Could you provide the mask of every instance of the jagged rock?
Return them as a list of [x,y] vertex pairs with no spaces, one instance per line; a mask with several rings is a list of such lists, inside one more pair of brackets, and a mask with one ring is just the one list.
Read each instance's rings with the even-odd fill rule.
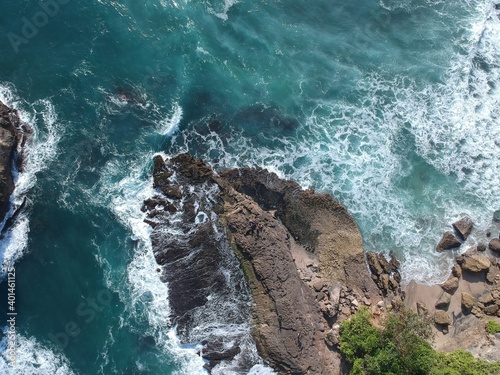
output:
[[455,236],[453,232],[449,231],[448,231],[443,234],[443,235],[436,248],[437,251],[440,252],[460,247],[461,243],[459,239]]
[[462,292],[461,297],[461,304],[463,308],[468,310],[473,308],[475,302],[475,298],[470,294],[466,292]]
[[161,188],[162,192],[164,193],[166,197],[173,199],[181,199],[182,197],[182,193],[180,187],[177,185],[163,185]]
[[473,227],[473,223],[470,217],[466,216],[467,217],[464,217],[452,224],[453,227],[457,233],[461,240],[465,241],[468,237],[471,232]]
[[439,298],[438,299],[435,305],[436,309],[447,309],[451,301],[451,296],[449,293],[443,292]]
[[494,238],[489,242],[489,246],[488,244],[490,250],[498,254],[500,254],[500,239],[498,238]]
[[369,267],[371,271],[374,275],[379,276],[384,273],[384,268],[382,265],[380,261],[380,254],[372,252],[368,252],[366,255],[367,260]]
[[462,269],[467,271],[474,272],[474,273],[483,271],[489,269],[491,265],[491,262],[485,255],[478,253],[467,256],[464,256],[463,261],[461,265]]
[[455,292],[459,285],[459,279],[456,277],[452,277],[447,280],[447,281],[442,284],[441,283],[441,288],[446,292],[452,294]]
[[325,341],[329,347],[337,347],[340,343],[340,325],[336,324],[326,333],[325,337]]
[[428,314],[428,310],[424,304],[419,302],[418,301],[416,305],[417,307],[417,314],[420,316],[427,316]]
[[435,313],[434,318],[434,322],[438,325],[447,326],[451,324],[451,320],[449,316],[445,311],[441,310],[436,310]]
[[454,265],[452,268],[452,275],[457,278],[459,279],[462,275],[462,270],[460,266],[458,265]]

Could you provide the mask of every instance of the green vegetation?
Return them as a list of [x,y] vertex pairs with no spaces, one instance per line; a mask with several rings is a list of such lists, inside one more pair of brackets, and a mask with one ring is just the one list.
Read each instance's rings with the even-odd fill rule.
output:
[[341,341],[340,350],[352,365],[350,375],[500,375],[500,363],[490,363],[474,359],[472,354],[460,350],[450,354],[436,352],[428,342],[432,337],[431,322],[420,317],[412,311],[402,309],[389,314],[382,323],[383,328],[377,329],[371,322],[371,315],[367,309],[362,309],[349,320],[341,323]]
[[495,334],[500,332],[500,324],[494,321],[488,321],[487,325],[486,326],[486,331],[490,334]]

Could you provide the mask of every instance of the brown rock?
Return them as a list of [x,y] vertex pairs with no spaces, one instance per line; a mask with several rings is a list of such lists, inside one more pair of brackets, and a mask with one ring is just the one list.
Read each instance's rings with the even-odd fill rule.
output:
[[462,270],[460,266],[458,265],[454,265],[452,268],[452,275],[457,278],[460,278],[462,275]]
[[488,244],[490,250],[498,254],[500,254],[500,239],[498,238],[494,238],[489,242],[489,246]]
[[485,305],[492,303],[494,301],[493,297],[491,293],[487,293],[483,295],[478,299],[478,303],[479,302]]
[[483,310],[486,315],[495,315],[499,310],[500,309],[498,305],[494,304],[492,305],[486,306]]
[[161,188],[162,192],[169,198],[174,199],[181,199],[182,197],[182,193],[180,187],[177,185],[163,185]]
[[452,225],[455,230],[460,238],[464,241],[465,241],[471,232],[471,231],[473,227],[473,223],[469,216],[468,218],[468,216],[462,218],[454,223]]
[[447,326],[451,324],[451,320],[449,316],[445,311],[441,310],[436,310],[435,313],[434,318],[434,322],[438,325],[442,325]]
[[320,292],[325,286],[325,285],[324,281],[318,280],[313,283],[313,287],[316,292]]
[[476,251],[484,252],[486,249],[487,248],[485,244],[483,243],[479,243],[476,248],[478,250]]
[[462,292],[461,299],[461,304],[463,308],[468,310],[473,308],[475,302],[475,298],[470,294],[466,292]]
[[463,261],[461,265],[463,270],[469,271],[474,273],[483,271],[489,269],[491,265],[491,261],[484,255],[479,253],[476,253],[469,256],[465,256]]
[[436,248],[437,251],[440,252],[460,247],[461,243],[459,239],[455,236],[453,232],[449,231],[448,231],[443,234],[443,235]]
[[447,280],[447,281],[442,284],[441,283],[441,288],[446,292],[452,294],[455,292],[459,285],[459,279],[456,277],[452,277]]
[[374,275],[379,276],[384,273],[384,269],[380,262],[380,254],[372,252],[368,252],[366,255],[367,260],[369,267],[371,271]]
[[500,282],[500,269],[495,265],[491,265],[487,273],[486,278],[489,283],[497,283],[499,280]]
[[451,301],[451,296],[449,293],[443,292],[439,298],[438,299],[435,305],[436,309],[447,309]]

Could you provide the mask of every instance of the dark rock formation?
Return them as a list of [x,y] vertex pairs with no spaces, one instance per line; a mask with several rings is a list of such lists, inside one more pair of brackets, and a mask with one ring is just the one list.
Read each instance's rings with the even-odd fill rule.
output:
[[[153,176],[157,194],[144,202],[142,210],[147,214],[146,222],[154,228],[151,237],[155,257],[162,270],[162,280],[170,284],[170,304],[178,332],[183,342],[203,342],[204,348],[199,355],[209,361],[206,367],[210,370],[219,363],[245,356],[240,336],[230,338],[233,345],[223,336],[193,334],[193,329],[200,321],[215,320],[239,324],[252,321],[252,335],[260,355],[281,374],[339,374],[340,357],[336,349],[338,334],[335,324],[337,319],[345,319],[362,305],[370,305],[378,292],[367,271],[359,230],[346,209],[328,195],[315,193],[311,190],[304,191],[294,182],[281,180],[274,174],[261,169],[241,169],[225,171],[215,174],[206,163],[183,154],[166,161],[159,156],[155,156]],[[233,309],[217,311],[230,300]],[[234,262],[236,253],[239,262]]]
[[399,262],[392,256],[389,262],[382,254],[370,252],[366,254],[368,266],[372,273],[372,278],[385,297],[391,291],[396,294],[399,287],[399,283],[401,282],[401,276],[399,272]]
[[4,220],[6,215],[10,208],[10,197],[14,189],[12,169],[14,165],[13,160],[14,159],[18,142],[18,136],[19,118],[16,111],[6,106],[0,102],[0,223]]
[[439,252],[452,249],[457,248],[461,246],[461,241],[457,238],[453,232],[449,231],[448,231],[443,234],[443,235],[437,246],[436,250]]
[[459,238],[463,241],[465,241],[468,237],[471,232],[473,227],[473,223],[471,219],[467,216],[462,218],[454,223],[452,225],[456,232]]

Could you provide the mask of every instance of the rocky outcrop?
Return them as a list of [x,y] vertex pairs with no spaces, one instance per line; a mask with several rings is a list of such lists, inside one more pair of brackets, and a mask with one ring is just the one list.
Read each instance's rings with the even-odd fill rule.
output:
[[368,252],[366,255],[368,266],[372,273],[372,278],[385,297],[392,291],[393,294],[398,294],[399,285],[401,281],[401,276],[399,272],[399,262],[393,255],[388,262],[383,254]]
[[[359,230],[345,208],[328,195],[302,189],[296,183],[279,179],[276,175],[262,169],[236,169],[215,173],[203,162],[184,153],[166,161],[158,155],[154,160],[153,182],[157,194],[144,202],[145,221],[153,228],[151,239],[162,280],[169,283],[172,320],[176,325],[181,341],[187,343],[200,342],[204,345],[200,355],[209,361],[207,368],[211,369],[219,363],[245,357],[241,336],[225,340],[224,336],[193,333],[200,319],[231,320],[237,325],[251,320],[253,339],[261,356],[280,374],[338,374],[340,370],[340,357],[336,348],[338,344],[338,321],[347,318],[359,308],[379,301],[378,291],[367,270]],[[223,312],[215,309],[230,300],[233,305],[231,311]]]
[[18,142],[18,130],[20,121],[16,111],[6,106],[0,102],[0,223],[4,220],[6,215],[10,208],[10,197],[14,189],[14,185],[12,169],[14,166],[14,159]]

